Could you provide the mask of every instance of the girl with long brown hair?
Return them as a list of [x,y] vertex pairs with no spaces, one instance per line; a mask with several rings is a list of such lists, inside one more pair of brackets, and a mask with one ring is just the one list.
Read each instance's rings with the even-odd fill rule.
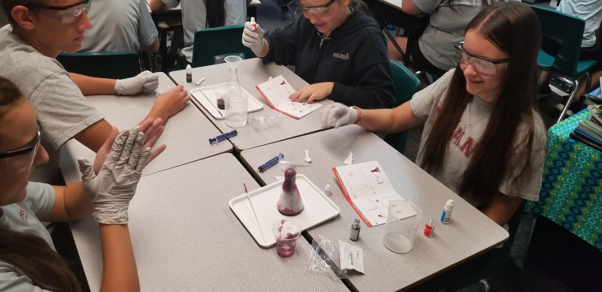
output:
[[39,142],[43,133],[31,106],[16,86],[7,79],[0,77],[0,291],[80,291],[80,285],[61,257],[56,252],[50,235],[40,221],[61,222],[78,220],[93,213],[95,219],[99,224],[104,266],[101,291],[135,291],[140,290],[134,256],[129,235],[127,211],[129,203],[134,194],[143,169],[151,152],[149,147],[144,148],[144,135],[141,131],[152,125],[152,120],[146,121],[138,127],[118,133],[116,128],[112,128],[112,134],[99,151],[97,161],[103,166],[96,168],[86,160],[79,160],[82,182],[64,186],[52,186],[41,183],[28,182],[33,166],[48,162],[48,155]]
[[540,29],[537,17],[528,5],[516,2],[493,4],[478,14],[467,26],[464,41],[455,45],[460,63],[444,75],[435,83],[414,95],[412,100],[390,110],[362,110],[358,108],[349,108],[339,104],[328,105],[322,112],[324,126],[337,126],[354,123],[372,131],[391,133],[402,131],[424,123],[424,129],[416,163],[500,225],[506,224],[515,212],[523,199],[538,200],[544,159],[547,151],[547,138],[545,128],[536,107],[538,68],[536,62],[540,39]]

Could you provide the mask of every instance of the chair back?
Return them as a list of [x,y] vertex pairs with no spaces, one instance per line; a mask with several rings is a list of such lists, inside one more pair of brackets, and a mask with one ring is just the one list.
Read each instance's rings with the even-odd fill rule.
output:
[[196,30],[194,37],[192,67],[197,67],[211,65],[218,63],[224,63],[223,59],[229,55],[237,55],[244,59],[256,57],[253,52],[242,44],[241,39],[244,27],[243,25],[229,25],[231,26],[226,26]]
[[140,61],[137,54],[133,52],[80,52],[78,53],[62,53],[56,58],[68,72],[81,74],[93,77],[120,79],[132,77],[140,73],[141,71]]
[[[392,71],[394,85],[396,92],[396,102],[395,106],[398,106],[410,100],[415,93],[420,90],[420,80],[414,75],[415,74],[402,64],[394,60],[390,60],[390,64]],[[408,132],[407,130],[402,132],[388,135],[384,138],[386,142],[403,154],[407,140]]]
[[541,67],[545,67],[552,70],[553,73],[557,73],[565,75],[575,79],[577,74],[577,69],[583,34],[585,26],[585,21],[581,19],[552,9],[536,6],[530,6],[539,18],[542,34],[542,44],[538,59],[538,63]]

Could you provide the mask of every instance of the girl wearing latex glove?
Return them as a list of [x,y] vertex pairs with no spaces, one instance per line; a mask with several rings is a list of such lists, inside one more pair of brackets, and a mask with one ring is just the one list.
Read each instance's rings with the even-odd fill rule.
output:
[[540,37],[539,23],[537,17],[528,5],[519,2],[496,3],[480,12],[468,25],[463,42],[455,46],[458,56],[458,65],[428,87],[414,94],[411,100],[393,109],[365,110],[350,108],[337,104],[325,107],[322,111],[323,126],[339,126],[356,122],[367,130],[389,134],[404,131],[417,125],[425,124],[416,163],[453,191],[461,196],[494,221],[503,226],[513,215],[523,200],[537,200],[539,195],[547,143],[546,129],[536,106],[538,72],[537,59]]
[[262,31],[258,24],[245,23],[242,38],[243,45],[247,46],[259,57],[267,61],[273,61],[278,64],[295,66],[295,73],[310,84],[299,89],[288,97],[292,101],[309,103],[327,98],[350,106],[354,105],[366,108],[392,108],[395,102],[395,91],[392,80],[392,75],[387,54],[385,41],[375,20],[364,13],[368,8],[360,0],[299,0],[298,5],[304,16],[297,18],[294,23],[270,33],[264,40]]
[[3,240],[0,246],[0,291],[79,291],[80,287],[75,276],[55,250],[53,241],[48,231],[40,221],[61,222],[83,219],[96,210],[96,218],[101,222],[111,224],[99,224],[103,255],[103,269],[101,291],[140,291],[136,266],[127,224],[127,202],[131,199],[142,170],[149,155],[149,149],[143,146],[143,136],[135,129],[122,133],[114,144],[115,136],[105,143],[114,146],[98,176],[94,178],[88,163],[81,163],[85,173],[87,194],[81,182],[62,186],[51,186],[43,183],[27,182],[34,166],[48,162],[48,155],[40,143],[43,130],[36,121],[36,116],[31,106],[12,82],[0,77],[0,153],[0,236]]
[[120,95],[132,95],[136,94],[145,90],[149,91],[153,91],[157,89],[159,85],[159,75],[151,72],[147,70],[133,77],[124,79],[117,79],[114,88],[116,93]]

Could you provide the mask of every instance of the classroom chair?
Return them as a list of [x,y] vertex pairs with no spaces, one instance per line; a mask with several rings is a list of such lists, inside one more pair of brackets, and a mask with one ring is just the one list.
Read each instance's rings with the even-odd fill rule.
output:
[[591,60],[579,61],[579,56],[585,24],[584,20],[555,10],[538,6],[531,6],[539,19],[542,31],[542,46],[540,49],[538,57],[538,65],[553,75],[560,75],[569,79],[574,85],[573,89],[566,104],[563,109],[557,123],[562,120],[574,98],[581,79],[586,78],[586,88],[585,92],[589,92],[589,88],[591,83],[591,77],[588,70],[596,64],[596,60]]
[[132,77],[140,73],[141,71],[140,61],[137,54],[133,52],[81,52],[77,53],[62,53],[56,58],[68,72],[81,74],[94,77],[117,79],[122,79]]
[[[409,69],[399,62],[394,60],[390,60],[390,64],[392,71],[393,81],[396,92],[396,101],[395,106],[398,106],[410,100],[413,95],[420,89],[420,80]],[[408,130],[402,132],[388,135],[385,137],[385,141],[390,145],[403,154],[408,136]]]
[[255,57],[255,54],[248,48],[243,45],[241,41],[244,25],[232,25],[228,26],[225,26],[198,30],[195,32],[193,50],[192,67],[198,67],[212,65],[218,63],[224,63],[223,59],[229,55],[237,55],[245,59]]

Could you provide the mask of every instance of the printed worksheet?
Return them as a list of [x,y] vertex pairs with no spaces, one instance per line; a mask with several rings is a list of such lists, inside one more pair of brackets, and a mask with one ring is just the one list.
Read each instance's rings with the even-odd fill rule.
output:
[[377,161],[368,162],[332,168],[347,200],[352,206],[368,226],[374,226],[386,223],[389,203],[390,200],[403,200],[403,198],[395,191],[386,175]]
[[296,91],[295,90],[282,75],[280,75],[256,86],[257,89],[262,95],[271,107],[283,113],[296,119],[299,119],[322,106],[318,103],[313,103],[309,104],[307,103],[293,102],[289,100],[289,96]]

